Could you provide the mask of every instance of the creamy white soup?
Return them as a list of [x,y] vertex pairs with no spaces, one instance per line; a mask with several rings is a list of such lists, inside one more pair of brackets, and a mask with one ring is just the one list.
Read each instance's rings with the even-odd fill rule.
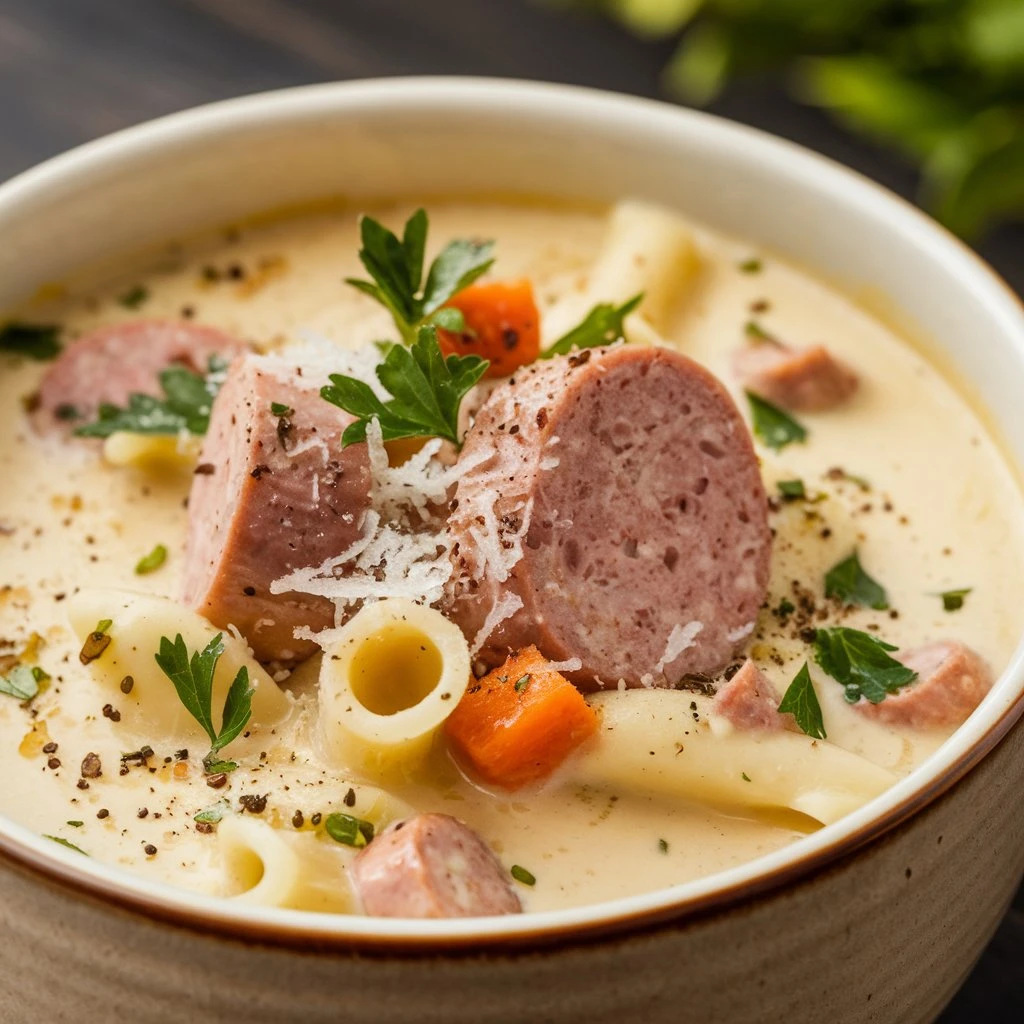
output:
[[[416,205],[323,209],[246,224],[127,262],[101,282],[53,290],[12,315],[0,338],[0,474],[0,811],[38,833],[138,875],[234,900],[343,913],[438,916],[547,910],[616,898],[705,876],[793,843],[876,796],[938,748],[982,699],[1016,644],[1024,576],[1024,503],[1012,472],[972,408],[920,352],[844,296],[757,246],[718,235],[671,212],[628,202],[609,210],[503,203],[430,203],[425,266],[454,240],[448,264],[417,282],[416,238],[389,250],[399,269],[382,270],[385,303],[345,279],[381,282],[360,263],[360,215],[401,235]],[[185,427],[156,380],[169,367],[212,399]],[[408,379],[427,351],[439,359],[404,392],[375,373],[387,359]],[[211,698],[195,656],[223,633]],[[107,418],[99,440],[74,433]],[[148,414],[130,395],[153,396]]]

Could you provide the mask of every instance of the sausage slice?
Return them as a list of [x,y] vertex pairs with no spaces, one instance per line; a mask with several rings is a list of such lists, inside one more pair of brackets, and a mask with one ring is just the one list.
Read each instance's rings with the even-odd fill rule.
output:
[[853,395],[859,386],[858,377],[848,366],[833,356],[823,345],[794,349],[773,340],[744,347],[735,353],[733,361],[734,372],[747,388],[777,405],[790,410],[808,412],[826,411],[843,403]]
[[420,918],[472,917],[517,913],[523,909],[499,861],[476,833],[456,818],[429,812],[390,826],[360,852],[352,865],[353,877],[365,911],[369,916]]
[[247,350],[245,343],[215,328],[187,322],[154,320],[128,322],[101,327],[79,338],[65,348],[43,377],[32,418],[36,431],[45,435],[68,436],[75,428],[95,419],[100,405],[104,402],[124,407],[133,393],[160,396],[159,373],[174,363],[205,374],[211,357],[217,355],[228,361]]
[[616,684],[621,678],[628,686],[672,684],[688,673],[715,673],[726,665],[751,631],[767,587],[771,544],[766,498],[748,429],[722,384],[698,363],[668,349],[618,346],[536,363],[497,388],[481,409],[460,456],[467,469],[459,481],[450,518],[454,568],[449,610],[486,666],[501,664],[510,651],[534,644],[553,662],[581,658],[581,669],[564,673],[583,689]]
[[923,729],[954,727],[966,720],[991,688],[993,680],[991,670],[979,655],[963,644],[953,641],[940,641],[908,652],[899,659],[902,663],[918,673],[918,680],[889,696],[876,705],[863,700],[855,705],[856,709],[867,716],[892,725]]
[[774,730],[784,727],[786,717],[778,712],[779,699],[771,683],[751,659],[747,659],[736,674],[719,688],[712,703],[712,710],[723,717],[739,730]]
[[341,449],[341,436],[352,417],[320,398],[317,388],[304,385],[300,378],[284,371],[280,360],[250,355],[235,360],[215,401],[190,494],[183,600],[219,627],[237,626],[261,661],[291,662],[313,653],[315,644],[293,638],[297,625],[320,630],[334,624],[334,604],[325,598],[301,593],[270,594],[270,583],[297,568],[318,565],[358,540],[370,499],[370,474],[366,444]]

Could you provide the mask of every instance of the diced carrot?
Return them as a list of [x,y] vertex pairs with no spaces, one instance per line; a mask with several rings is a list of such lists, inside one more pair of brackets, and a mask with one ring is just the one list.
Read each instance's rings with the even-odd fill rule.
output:
[[446,723],[446,733],[454,752],[486,782],[508,789],[514,789],[549,776],[573,750],[591,736],[598,727],[597,715],[574,686],[561,674],[546,667],[548,662],[534,645],[511,656],[503,665],[472,684]]
[[538,357],[540,349],[539,313],[535,302],[532,284],[526,278],[518,281],[481,283],[472,285],[455,294],[446,305],[462,312],[466,328],[464,334],[442,330],[438,332],[440,347],[445,354],[478,355],[490,361],[487,377],[511,376],[519,367],[531,363]]

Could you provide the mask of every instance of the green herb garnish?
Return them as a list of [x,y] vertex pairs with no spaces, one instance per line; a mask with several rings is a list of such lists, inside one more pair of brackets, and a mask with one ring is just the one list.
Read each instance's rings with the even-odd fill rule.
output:
[[606,346],[625,339],[623,320],[639,306],[644,296],[641,292],[617,307],[610,303],[600,303],[591,309],[581,323],[561,337],[540,354],[539,358],[544,359],[567,354],[575,350]]
[[659,852],[666,855],[669,851],[669,845],[667,841],[663,838],[658,838],[658,846]]
[[201,824],[215,824],[220,822],[223,818],[230,805],[226,799],[223,799],[216,804],[196,813],[193,817],[194,822]]
[[742,261],[738,264],[738,268],[742,273],[751,274],[759,273],[763,268],[763,263],[761,259],[756,257],[752,257]]
[[85,856],[90,856],[85,851],[68,840],[54,835],[44,834],[43,837]]
[[779,344],[775,337],[759,325],[756,321],[750,320],[745,323],[744,328],[745,335],[750,339],[756,342],[768,342],[778,346]]
[[864,632],[845,627],[817,629],[814,645],[816,661],[828,675],[844,686],[846,700],[853,704],[862,698],[876,704],[913,682],[918,674],[890,656],[888,652],[894,651],[898,648]]
[[807,437],[807,431],[804,427],[782,410],[765,399],[751,391],[747,390],[746,394],[751,410],[753,434],[770,449],[777,452],[792,443],[803,443]]
[[247,667],[241,666],[230,686],[223,707],[221,727],[219,731],[214,726],[212,716],[212,696],[214,676],[217,664],[224,651],[223,634],[218,633],[201,652],[194,652],[190,657],[182,636],[178,634],[173,643],[166,637],[161,637],[159,652],[154,656],[158,666],[171,681],[182,703],[207,734],[211,742],[211,751],[204,760],[204,767],[211,774],[232,770],[238,766],[233,762],[212,762],[212,757],[241,733],[251,716],[251,700],[254,690],[250,685]]
[[238,768],[238,764],[235,760],[217,758],[212,751],[203,757],[202,761],[205,775],[215,775],[232,772]]
[[821,708],[810,676],[808,664],[806,662],[794,678],[783,697],[778,709],[780,713],[791,713],[802,732],[816,739],[827,739]]
[[140,285],[135,285],[119,298],[119,303],[126,308],[134,310],[139,308],[149,297],[149,293],[148,289]]
[[390,312],[404,343],[410,346],[416,341],[420,327],[428,322],[455,332],[464,329],[463,315],[458,310],[441,308],[454,295],[474,282],[491,267],[493,243],[489,241],[454,240],[447,245],[432,263],[423,282],[423,276],[428,220],[425,210],[419,208],[405,224],[402,240],[372,217],[364,216],[360,219],[361,248],[358,256],[373,281],[346,278],[347,283],[378,301]]
[[84,826],[84,821],[78,820],[69,820],[65,823],[69,826],[77,828]]
[[146,435],[177,435],[183,431],[199,436],[206,433],[213,401],[221,385],[226,363],[217,357],[211,357],[207,374],[201,375],[181,366],[171,366],[160,372],[159,379],[163,397],[159,398],[150,395],[132,394],[125,409],[106,403],[101,403],[96,421],[77,428],[74,432],[76,436],[105,438],[118,431]]
[[168,552],[166,547],[162,544],[157,544],[150,553],[139,560],[135,568],[136,575],[142,575],[150,573],[161,567],[166,560]]
[[517,694],[523,692],[528,685],[531,679],[531,675],[526,673],[517,680],[514,685],[514,690]]
[[35,325],[22,322],[10,322],[0,329],[0,351],[23,356],[40,361],[52,359],[59,354],[61,347],[59,339],[61,328],[55,325]]
[[750,777],[748,776],[746,772],[741,772],[741,778],[748,783],[752,781]]
[[358,848],[364,847],[373,840],[375,832],[374,826],[371,822],[343,813],[337,812],[328,815],[324,822],[325,828],[329,836],[336,841],[345,845]]
[[536,884],[536,878],[531,872],[518,864],[514,864],[510,869],[511,876],[517,881],[523,884],[531,887]]
[[777,486],[779,493],[783,499],[790,501],[801,500],[806,499],[807,495],[803,480],[799,479],[778,481]]
[[112,627],[113,623],[112,619],[107,618],[98,621],[96,626],[93,632],[100,634],[105,634]]
[[288,417],[294,414],[294,409],[286,404],[278,402],[272,402],[270,407],[272,415],[279,417]]
[[40,683],[49,678],[46,672],[37,666],[33,667],[18,664],[5,676],[0,676],[0,694],[11,696],[20,701],[24,702],[32,699],[39,693]]
[[489,364],[477,356],[442,355],[434,326],[423,326],[410,349],[398,346],[392,347],[376,370],[377,378],[392,397],[383,402],[366,382],[342,375],[330,375],[331,385],[321,388],[321,397],[358,418],[346,428],[342,437],[343,448],[365,440],[369,420],[378,419],[384,441],[413,437],[441,437],[459,446],[458,413],[460,402],[483,375]]
[[967,595],[971,593],[973,588],[965,588],[957,590],[953,590],[942,592],[938,595],[942,600],[944,610],[948,612],[952,612],[962,608]]
[[856,549],[849,557],[836,564],[825,576],[825,597],[841,600],[847,604],[864,606],[877,610],[887,610],[889,606],[887,596],[883,587],[865,572],[859,560]]

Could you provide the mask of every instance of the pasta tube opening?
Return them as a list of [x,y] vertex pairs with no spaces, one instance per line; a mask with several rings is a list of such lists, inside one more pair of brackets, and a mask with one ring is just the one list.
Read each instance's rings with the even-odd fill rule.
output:
[[320,721],[322,737],[332,760],[350,769],[378,774],[419,762],[429,750],[435,732],[454,709],[467,688],[470,677],[470,654],[460,629],[435,610],[404,599],[386,599],[364,607],[343,628],[339,640],[325,652],[320,677]]

